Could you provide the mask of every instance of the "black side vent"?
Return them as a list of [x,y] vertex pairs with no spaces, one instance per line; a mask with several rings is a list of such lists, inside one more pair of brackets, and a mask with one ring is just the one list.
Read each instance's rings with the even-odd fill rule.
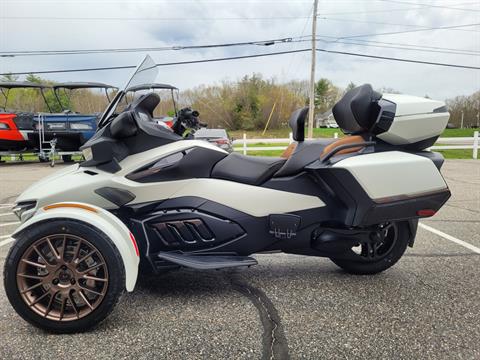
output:
[[144,225],[144,229],[150,245],[150,252],[155,253],[160,251],[183,250],[181,251],[189,250],[190,251],[211,248],[230,241],[234,241],[245,235],[245,230],[238,224],[230,220],[218,218],[209,214],[197,210],[189,209],[174,209],[170,210],[163,210],[150,217]]
[[124,189],[120,189],[111,187],[102,187],[93,191],[97,194],[111,202],[120,207],[130,202],[135,199],[135,195],[129,191]]
[[194,244],[211,242],[215,240],[214,234],[209,230],[204,222],[200,219],[190,219],[188,220],[184,220],[164,222],[152,224],[161,240],[167,245],[177,246],[183,244]]

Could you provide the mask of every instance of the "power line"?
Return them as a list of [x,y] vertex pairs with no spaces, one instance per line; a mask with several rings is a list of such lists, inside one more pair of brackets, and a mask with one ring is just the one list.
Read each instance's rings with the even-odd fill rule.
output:
[[425,7],[419,4],[418,5],[420,6],[409,8],[411,7],[405,8],[388,9],[380,10],[376,10],[354,11],[345,11],[325,13],[318,13],[319,16],[341,15],[354,15],[365,14],[384,13],[399,12],[415,10],[422,9]]
[[[475,54],[479,54],[480,51],[466,49],[452,48],[432,46],[412,44],[405,43],[391,42],[386,42],[370,40],[362,39],[355,39],[351,41],[366,43],[380,44],[387,45],[402,46],[421,49],[447,50],[455,51]],[[323,38],[334,39],[328,42],[333,43],[339,38],[333,36],[321,35],[316,38]]]
[[[404,46],[396,46],[380,45],[365,43],[360,43],[355,41],[344,41],[340,40],[335,42],[327,41],[327,43],[340,44],[354,45],[372,47],[380,48],[395,49],[411,51],[415,51],[431,53],[454,54],[459,55],[472,56],[476,57],[480,56],[480,53],[476,53],[457,51],[453,51],[437,50],[431,49],[415,48]],[[324,40],[318,39],[317,40],[325,42]]]
[[[415,28],[420,29],[429,29],[429,27],[428,26],[424,26],[413,24],[396,23],[386,22],[373,21],[353,19],[341,18],[324,17],[326,16],[318,18],[320,19],[330,21],[351,22],[370,24],[386,25],[391,26],[399,26]],[[460,29],[454,28],[450,30],[456,31],[469,32],[480,32],[480,30],[464,29]]]
[[[302,52],[311,51],[311,49],[301,49],[286,51],[267,53],[256,54],[250,55],[220,58],[187,61],[162,63],[156,64],[157,67],[163,66],[182,65],[200,63],[214,62],[240,59],[262,57],[279,55]],[[108,70],[112,70],[127,69],[136,68],[136,65],[128,65],[126,66],[104,67],[89,68],[77,69],[55,70],[30,71],[26,72],[21,72],[1,73],[0,76],[5,75],[17,75],[40,74],[65,73],[78,72],[99,71]]]
[[450,29],[454,29],[458,28],[476,26],[480,25],[480,23],[474,23],[472,24],[455,25],[449,26],[437,27],[433,27],[421,29],[417,29],[400,31],[390,32],[378,33],[374,33],[358,35],[341,36],[339,39],[346,39],[360,37],[368,37],[372,36],[391,35],[408,33],[426,31],[439,30]]
[[[240,46],[269,46],[284,43],[297,43],[310,41],[311,35],[303,36],[303,30],[302,35],[297,37],[292,37],[262,40],[219,44],[189,45],[180,45],[157,47],[125,48],[95,49],[46,50],[36,50],[14,51],[0,52],[0,57],[38,56],[59,55],[78,55],[91,54],[114,53],[148,52],[167,51],[173,51],[195,49],[220,48]],[[390,46],[374,46],[381,48],[388,48],[406,50],[414,50],[426,52],[434,52],[451,54],[472,55],[476,55],[480,53],[479,51],[465,49],[461,49],[416,45],[401,43],[383,42],[360,39],[354,39],[347,41],[350,37],[340,37],[323,35],[319,35],[316,40],[331,43],[338,43],[354,45],[362,45],[360,42],[372,43]],[[333,39],[331,40],[323,40],[322,38]]]
[[4,17],[3,15],[2,20],[42,20],[40,21],[48,20],[48,21],[52,20],[69,21],[73,20],[98,21],[174,21],[235,21],[242,20],[240,21],[257,20],[288,20],[305,19],[309,17],[290,16],[276,17],[220,17],[198,18],[194,17],[190,18],[180,17],[64,17],[48,16],[44,17],[32,16],[12,16]]
[[317,51],[328,53],[338,54],[345,55],[377,59],[394,61],[412,63],[430,65],[449,67],[469,69],[480,70],[480,67],[465,65],[445,63],[432,62],[401,58],[390,57],[380,56],[365,54],[346,52],[332,50],[322,49],[317,49]]
[[0,57],[32,56],[57,55],[71,55],[90,54],[113,53],[144,52],[178,50],[195,49],[218,48],[253,45],[258,46],[268,46],[280,43],[292,42],[294,38],[282,38],[280,39],[271,39],[255,41],[229,43],[217,44],[195,45],[184,45],[174,46],[154,47],[132,48],[121,48],[99,49],[85,49],[63,50],[32,50],[18,51],[0,52]]
[[41,74],[49,74],[60,73],[83,72],[98,71],[109,70],[132,69],[138,67],[135,65],[128,65],[126,66],[104,67],[90,68],[74,69],[52,70],[39,71],[19,72],[14,72],[0,73],[0,76],[13,75],[18,75]]
[[[317,49],[317,51],[321,52],[344,55],[386,60],[411,63],[430,65],[458,68],[480,70],[480,67],[471,66],[459,64],[443,63],[422,61],[411,59],[389,57],[358,53],[346,52],[323,49]],[[293,53],[297,53],[311,51],[310,47],[305,49],[301,49],[286,51],[266,53],[229,57],[198,60],[161,63],[155,65],[159,67],[202,63],[217,62],[253,58],[273,56]],[[0,76],[5,75],[17,75],[40,74],[65,73],[111,70],[128,69],[136,68],[135,64],[126,66],[104,67],[91,68],[75,69],[56,70],[34,71],[22,72],[0,73]]]
[[[472,12],[480,12],[480,10],[478,9],[473,9],[461,8],[449,6],[442,5],[426,4],[421,4],[425,7],[432,8],[441,8],[454,10]],[[415,3],[403,1],[391,0],[382,0],[380,1],[391,3],[395,3],[409,5],[418,5]]]
[[[423,4],[417,3],[412,3],[402,2],[403,4],[407,5],[412,5],[416,7],[399,8],[376,10],[352,11],[346,11],[323,13],[319,13],[318,16],[333,15],[351,15],[368,14],[383,13],[400,12],[416,10],[422,10],[430,8],[439,7],[444,7],[442,6],[437,6],[421,3]],[[472,11],[476,12],[480,10],[472,9],[468,10],[464,8],[453,8],[453,10],[461,10]],[[476,2],[469,2],[468,4],[479,4]],[[400,1],[394,1],[398,3]],[[388,2],[393,2],[392,0]]]

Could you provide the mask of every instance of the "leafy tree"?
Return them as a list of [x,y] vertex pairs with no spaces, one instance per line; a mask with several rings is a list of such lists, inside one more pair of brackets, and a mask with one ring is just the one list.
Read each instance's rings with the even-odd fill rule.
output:
[[17,75],[14,75],[10,73],[11,74],[6,74],[1,76],[0,81],[5,82],[17,81],[18,77]]
[[462,114],[464,119],[463,124],[464,127],[479,127],[480,123],[480,90],[468,96],[458,96],[452,99],[447,99],[446,104],[450,113],[450,118],[449,122],[453,124],[459,128],[461,124]]
[[[71,107],[70,100],[67,94],[60,92],[58,95],[61,103],[60,104],[52,89],[43,89],[43,91],[47,105],[46,103],[41,110],[45,112],[50,110],[55,113],[61,112],[65,109],[70,109]],[[26,78],[26,81],[39,84],[52,85],[53,82],[45,80],[38,76],[33,74],[29,74]],[[39,92],[39,90],[35,90],[35,92]]]
[[26,81],[34,83],[41,84],[42,82],[42,78],[33,74],[28,74],[26,78]]
[[340,91],[329,79],[321,78],[315,85],[315,106],[316,112],[321,113],[325,112],[333,107],[340,97]]
[[350,82],[347,86],[345,90],[345,92],[346,92],[353,89],[357,87],[357,86],[354,82],[350,81]]

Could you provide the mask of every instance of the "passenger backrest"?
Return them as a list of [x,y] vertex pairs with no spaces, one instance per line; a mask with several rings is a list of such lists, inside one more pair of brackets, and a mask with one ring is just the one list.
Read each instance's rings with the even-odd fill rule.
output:
[[370,84],[366,84],[350,90],[336,103],[332,110],[332,112],[337,123],[344,133],[349,134],[355,134],[367,132],[371,129],[376,122],[379,110],[377,103],[382,96],[383,95],[373,90]]
[[304,107],[293,112],[289,120],[289,126],[291,127],[294,140],[299,142],[304,141],[305,135],[305,121],[308,113],[309,107]]

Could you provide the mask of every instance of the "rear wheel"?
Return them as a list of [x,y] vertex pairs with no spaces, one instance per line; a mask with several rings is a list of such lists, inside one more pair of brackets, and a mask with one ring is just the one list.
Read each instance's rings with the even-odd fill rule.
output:
[[8,299],[18,314],[33,325],[46,330],[59,333],[68,333],[84,331],[98,324],[112,311],[124,288],[125,280],[123,264],[115,245],[102,232],[83,223],[70,220],[57,220],[36,225],[33,229],[24,232],[10,250],[5,264],[4,283]]
[[334,263],[349,273],[361,275],[372,274],[378,273],[383,271],[394,265],[403,255],[407,247],[410,240],[410,230],[407,222],[393,222],[382,226],[381,232],[382,237],[379,241],[371,242],[359,243],[358,246],[351,249],[350,259],[340,259],[330,258]]

